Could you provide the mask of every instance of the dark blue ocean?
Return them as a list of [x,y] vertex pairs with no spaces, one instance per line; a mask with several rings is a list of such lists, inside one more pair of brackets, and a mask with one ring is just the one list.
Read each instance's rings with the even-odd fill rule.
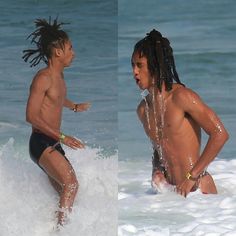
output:
[[[235,205],[236,173],[235,169],[236,161],[236,148],[235,144],[236,136],[236,110],[235,106],[236,100],[235,90],[236,46],[235,42],[236,36],[236,3],[232,0],[209,0],[205,1],[183,0],[172,1],[168,0],[150,0],[146,1],[136,0],[119,0],[118,9],[118,57],[119,109],[118,113],[119,131],[119,236],[138,235],[158,236],[175,235],[236,235],[236,226],[232,223],[236,216]],[[183,199],[173,193],[153,194],[150,186],[151,174],[151,164],[152,148],[136,115],[136,108],[141,99],[140,92],[133,78],[130,60],[135,43],[143,37],[154,28],[158,30],[169,39],[174,51],[176,66],[181,81],[200,95],[203,100],[219,115],[230,135],[230,139],[219,154],[214,162],[209,165],[208,169],[215,179],[219,194],[215,196],[204,196],[195,192],[191,198]],[[203,134],[203,145],[205,144],[207,136]]]

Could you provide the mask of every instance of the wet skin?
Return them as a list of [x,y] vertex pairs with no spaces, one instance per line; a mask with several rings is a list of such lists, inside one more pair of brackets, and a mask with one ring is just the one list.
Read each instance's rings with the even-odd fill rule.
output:
[[[178,84],[173,84],[172,90],[166,92],[164,83],[162,86],[162,93],[157,88],[155,79],[149,73],[147,65],[147,58],[134,54],[132,58],[133,75],[136,82],[140,89],[147,89],[150,93],[140,103],[137,108],[137,113],[147,135],[150,139],[159,156],[158,157],[165,168],[167,174],[165,179],[161,175],[160,171],[153,173],[153,180],[157,185],[161,182],[167,182],[168,184],[175,185],[178,193],[184,196],[188,194],[195,185],[197,181],[187,180],[186,175],[189,171],[195,177],[200,176],[211,162],[216,156],[228,138],[228,134],[220,120],[211,108],[206,105],[197,94],[190,89]],[[199,179],[197,182],[203,193],[217,193],[217,192],[212,176],[208,175]],[[200,153],[201,143],[201,127],[209,136],[208,142],[202,153]]]

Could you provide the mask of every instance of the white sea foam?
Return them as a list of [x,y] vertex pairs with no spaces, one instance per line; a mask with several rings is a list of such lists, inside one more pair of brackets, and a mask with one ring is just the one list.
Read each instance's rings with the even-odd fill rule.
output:
[[15,124],[10,123],[6,122],[0,122],[0,131],[2,131],[12,129],[16,129],[18,126]]
[[[236,236],[236,160],[227,160],[217,159],[209,166],[208,171],[213,175],[218,189],[218,195],[211,195],[201,194],[199,190],[189,194],[187,198],[181,196],[172,191],[165,191],[161,193],[154,194],[150,184],[151,176],[151,164],[143,161],[136,162],[133,168],[126,168],[132,166],[131,162],[119,162],[119,173],[120,190],[125,197],[119,199],[119,222],[118,235],[121,236],[174,236],[226,236]],[[146,182],[149,182],[149,186],[147,186]]]
[[113,236],[117,235],[117,156],[113,156],[109,158],[102,158],[99,154],[99,149],[95,149],[87,148],[84,150],[73,151],[65,148],[67,155],[71,162],[76,172],[80,184],[80,188],[75,202],[74,207],[69,219],[69,223],[59,232],[54,232],[54,228],[56,223],[55,212],[57,208],[58,196],[50,185],[46,176],[43,171],[39,168],[30,160],[26,160],[20,157],[21,154],[14,149],[14,139],[10,139],[0,150],[0,226],[0,236],[16,236],[20,235],[27,236],[46,236],[50,235],[71,236],[95,236],[102,236],[106,235]]

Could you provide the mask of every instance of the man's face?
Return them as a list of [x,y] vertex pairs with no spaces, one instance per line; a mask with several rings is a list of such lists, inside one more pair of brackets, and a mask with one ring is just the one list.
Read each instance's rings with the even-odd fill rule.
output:
[[72,47],[72,44],[70,40],[69,40],[65,43],[64,48],[64,63],[65,67],[71,66],[70,65],[75,55],[74,51]]
[[145,57],[139,57],[139,55],[138,53],[134,53],[132,57],[132,62],[131,60],[133,71],[133,75],[139,88],[143,90],[148,89],[152,86],[152,79],[149,72],[147,62],[147,58]]

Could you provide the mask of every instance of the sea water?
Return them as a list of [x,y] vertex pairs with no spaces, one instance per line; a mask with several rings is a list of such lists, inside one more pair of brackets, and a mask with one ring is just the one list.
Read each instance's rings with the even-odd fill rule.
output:
[[[220,0],[198,1],[188,0],[184,1],[156,0],[143,1],[139,0],[130,0],[128,5],[126,0],[119,0],[118,9],[119,14],[118,23],[118,49],[119,67],[118,71],[119,91],[119,110],[118,114],[119,126],[119,222],[118,236],[180,236],[184,235],[191,236],[217,236],[224,235],[231,236],[236,235],[236,200],[235,195],[236,183],[235,179],[236,173],[236,149],[235,142],[236,127],[235,123],[236,117],[235,72],[236,64],[235,59],[236,53],[235,36],[235,16],[236,6],[233,0],[220,1]],[[136,114],[136,108],[142,98],[142,92],[138,88],[133,78],[130,60],[134,44],[154,28],[158,30],[169,39],[174,51],[177,70],[181,81],[200,95],[203,100],[216,112],[229,132],[230,138],[215,160],[209,165],[208,170],[212,175],[218,188],[218,195],[203,195],[199,191],[192,193],[186,198],[182,197],[171,191],[165,191],[161,193],[155,193],[151,187],[151,174],[152,168],[151,164],[152,150],[151,145],[145,134]],[[207,140],[207,136],[203,135],[203,147]]]
[[25,122],[25,110],[30,84],[34,75],[40,68],[44,67],[43,62],[33,68],[22,60],[22,50],[33,47],[26,39],[29,34],[34,31],[34,20],[38,18],[53,19],[58,16],[58,20],[69,24],[63,26],[70,36],[76,56],[70,68],[66,68],[64,72],[68,98],[75,102],[91,102],[91,107],[88,112],[74,113],[65,108],[62,123],[62,131],[66,134],[80,138],[86,145],[86,149],[74,151],[64,146],[67,155],[75,170],[80,186],[68,224],[57,234],[69,236],[85,235],[90,236],[117,235],[117,99],[117,7],[114,1],[104,0],[100,1],[74,0],[31,0],[10,0],[0,2],[0,108],[1,112],[0,121],[0,236],[45,236],[53,234],[56,222],[55,212],[59,198],[50,185],[44,172],[31,161],[28,152],[28,142],[31,131],[31,126]]
[[117,159],[116,155],[105,158],[100,154],[101,150],[87,147],[83,150],[73,151],[65,147],[68,158],[72,165],[75,171],[80,184],[78,194],[75,201],[72,213],[69,216],[68,222],[60,232],[56,232],[56,211],[58,207],[59,196],[50,185],[45,173],[32,162],[22,160],[22,154],[15,147],[15,141],[12,137],[6,144],[1,147],[0,156],[0,193],[1,210],[0,223],[0,236],[21,235],[29,236],[66,235],[76,236],[79,235],[116,235],[117,229]]
[[[80,188],[68,225],[58,234],[71,236],[78,235],[117,235],[117,137],[119,137],[119,235],[229,235],[236,235],[235,220],[236,216],[235,203],[235,160],[236,149],[234,142],[236,137],[235,120],[235,77],[235,8],[234,0],[220,1],[171,1],[151,0],[144,2],[139,0],[119,1],[119,44],[119,108],[117,108],[117,78],[116,74],[117,28],[116,1],[31,0],[10,0],[0,2],[0,96],[1,102],[0,131],[0,212],[0,236],[21,235],[54,235],[55,219],[58,197],[49,184],[46,175],[29,159],[28,148],[28,138],[31,132],[30,127],[25,121],[25,108],[31,79],[42,64],[35,68],[31,68],[21,60],[22,50],[29,48],[29,43],[25,40],[27,35],[33,31],[33,19],[50,16],[56,17],[71,24],[65,26],[68,30],[76,53],[76,57],[71,67],[65,70],[65,77],[68,89],[68,97],[75,101],[90,101],[93,105],[88,112],[75,114],[65,109],[62,126],[64,132],[79,137],[88,144],[85,150],[73,151],[65,147],[68,157],[74,167],[80,183]],[[135,113],[136,107],[141,98],[140,92],[137,88],[131,74],[130,59],[134,43],[155,27],[170,39],[174,50],[178,72],[182,82],[193,89],[216,111],[229,131],[230,139],[215,161],[208,167],[215,180],[220,194],[216,195],[203,195],[198,192],[193,193],[186,199],[171,192],[155,194],[150,187],[151,161],[152,150]],[[117,131],[117,109],[119,123],[119,136]]]

